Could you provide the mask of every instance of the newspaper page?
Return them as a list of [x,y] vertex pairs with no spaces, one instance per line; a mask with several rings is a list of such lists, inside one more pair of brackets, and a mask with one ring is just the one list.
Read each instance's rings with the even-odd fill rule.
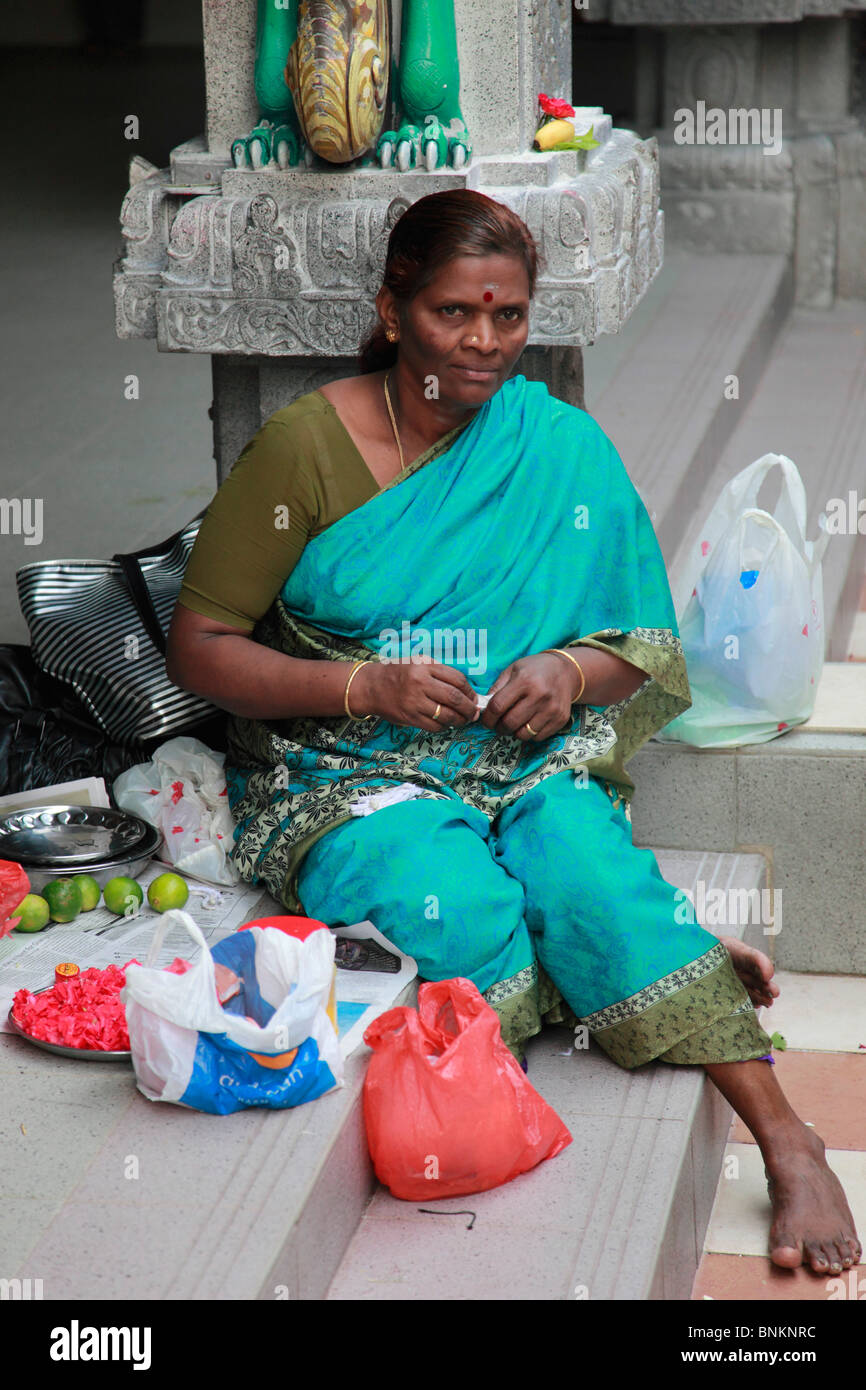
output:
[[50,786],[0,796],[0,811],[9,813],[39,806],[76,805],[109,808],[111,803],[103,778],[89,777]]
[[364,1030],[382,1013],[396,1005],[417,975],[416,961],[401,952],[381,935],[370,921],[336,929],[337,997],[338,1028],[343,1056],[347,1057],[362,1044]]

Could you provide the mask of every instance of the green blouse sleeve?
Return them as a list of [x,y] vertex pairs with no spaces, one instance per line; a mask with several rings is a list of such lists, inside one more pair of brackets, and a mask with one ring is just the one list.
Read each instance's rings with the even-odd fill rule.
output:
[[207,509],[189,560],[178,600],[184,608],[250,633],[266,613],[298,561],[309,539],[376,493],[377,485],[329,401],[313,392],[272,416],[249,442]]

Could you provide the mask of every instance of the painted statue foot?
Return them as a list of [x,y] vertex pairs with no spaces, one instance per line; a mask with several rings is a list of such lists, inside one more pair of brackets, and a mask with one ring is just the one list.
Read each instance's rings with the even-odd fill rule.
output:
[[462,122],[455,131],[442,125],[435,116],[430,115],[424,118],[423,130],[419,125],[405,123],[396,131],[385,131],[379,138],[376,148],[377,157],[382,168],[397,167],[401,172],[419,166],[431,171],[437,168],[448,167],[459,169],[465,166],[471,157],[472,147]]
[[780,986],[773,981],[774,967],[768,956],[762,952],[733,937],[720,937],[719,939],[729,952],[735,971],[745,987],[755,1007],[772,1005],[773,1001],[780,993]]
[[232,142],[231,151],[232,160],[236,168],[247,169],[262,169],[269,165],[281,168],[296,167],[302,158],[308,163],[306,144],[289,124],[273,124],[264,118],[248,135],[239,137]]
[[862,1249],[842,1186],[825,1161],[825,1145],[812,1129],[796,1121],[774,1134],[772,1151],[764,1153],[768,1190],[773,1211],[769,1245],[771,1262],[783,1268],[796,1268],[804,1264],[818,1275],[836,1275],[860,1262]]

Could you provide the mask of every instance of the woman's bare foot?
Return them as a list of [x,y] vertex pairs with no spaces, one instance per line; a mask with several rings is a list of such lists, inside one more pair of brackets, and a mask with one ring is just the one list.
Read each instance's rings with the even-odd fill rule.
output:
[[769,1195],[773,1211],[769,1247],[771,1260],[781,1268],[794,1268],[805,1265],[817,1274],[836,1274],[859,1263],[862,1252],[851,1213],[840,1182],[826,1163],[824,1144],[815,1132],[798,1120],[774,1132],[772,1142],[763,1148]]
[[729,952],[736,973],[744,985],[755,1007],[763,1006],[771,1007],[774,999],[780,994],[780,987],[773,981],[774,967],[768,956],[762,952],[733,937],[720,937],[719,939]]

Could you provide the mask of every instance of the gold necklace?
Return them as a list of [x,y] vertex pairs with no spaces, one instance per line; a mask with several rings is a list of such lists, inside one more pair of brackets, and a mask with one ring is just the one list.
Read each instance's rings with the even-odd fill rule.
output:
[[401,466],[401,472],[405,470],[404,458],[393,410],[388,389],[388,381],[390,374],[389,372],[384,379],[384,389],[386,402],[399,454]]

